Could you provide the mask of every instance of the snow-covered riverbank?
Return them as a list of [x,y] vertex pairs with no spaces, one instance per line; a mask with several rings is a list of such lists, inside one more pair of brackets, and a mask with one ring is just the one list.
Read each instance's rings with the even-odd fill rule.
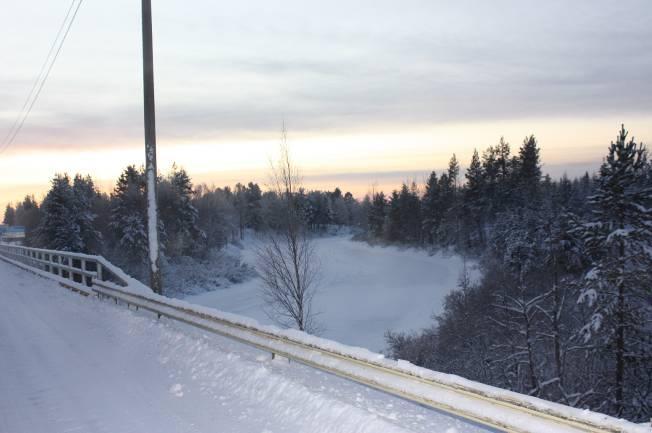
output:
[[[420,329],[430,324],[432,315],[440,312],[445,296],[455,287],[463,265],[461,257],[438,254],[431,256],[420,250],[372,246],[362,242],[351,241],[349,236],[336,236],[315,239],[315,247],[321,263],[322,275],[318,293],[314,302],[314,309],[319,312],[318,321],[323,329],[322,336],[347,344],[364,347],[377,351],[385,348],[384,335],[386,330],[404,331]],[[255,318],[263,323],[271,323],[264,310],[264,304],[260,294],[262,282],[258,277],[227,288],[187,297],[187,301]],[[246,242],[243,257],[244,262],[255,265],[253,242]]]

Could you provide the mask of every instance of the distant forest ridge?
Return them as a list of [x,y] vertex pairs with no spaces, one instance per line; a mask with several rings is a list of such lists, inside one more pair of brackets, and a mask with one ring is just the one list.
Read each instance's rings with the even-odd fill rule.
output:
[[[356,239],[375,244],[400,244],[432,250],[447,249],[479,263],[482,279],[474,284],[463,271],[458,288],[448,296],[441,315],[426,329],[410,334],[387,332],[388,354],[433,369],[580,408],[587,408],[638,422],[648,421],[652,415],[652,168],[646,147],[630,138],[623,126],[612,143],[605,146],[606,154],[598,173],[555,179],[543,174],[536,137],[526,137],[515,153],[504,139],[480,152],[475,151],[464,175],[454,154],[447,169],[431,173],[424,185],[406,182],[390,192],[376,191],[359,200],[337,188],[332,191],[298,189],[291,201],[252,182],[223,188],[193,185],[186,171],[176,167],[160,178],[158,203],[160,215],[159,230],[165,265],[183,257],[201,261],[211,252],[243,238],[245,231],[272,232],[283,226],[284,203],[290,202],[306,233],[319,233],[334,225],[352,227]],[[56,175],[42,204],[30,197],[6,209],[4,223],[26,226],[26,244],[45,248],[102,254],[138,278],[145,279],[147,248],[145,184],[142,168],[130,166],[124,170],[110,194],[100,193],[89,176]]]

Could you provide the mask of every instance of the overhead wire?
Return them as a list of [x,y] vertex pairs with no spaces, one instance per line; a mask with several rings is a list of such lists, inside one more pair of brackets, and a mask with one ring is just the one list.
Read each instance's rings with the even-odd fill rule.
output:
[[0,147],[4,146],[15,129],[34,93],[34,91],[39,83],[53,52],[66,23],[67,22],[76,0],[72,0],[65,16],[51,45],[47,55],[41,67],[23,104],[14,122],[4,138]]
[[[73,24],[83,1],[79,0],[71,18],[70,14],[77,0],[72,0],[71,4],[55,38],[51,46],[47,56],[24,104],[12,127],[0,146],[0,155],[4,153],[12,144],[24,125],[27,118],[31,112],[39,97],[57,59]],[[43,76],[43,72],[49,60],[49,65]],[[52,55],[55,46],[58,46],[53,57]],[[65,31],[61,37],[61,32],[65,26]],[[33,92],[37,89],[36,93]]]

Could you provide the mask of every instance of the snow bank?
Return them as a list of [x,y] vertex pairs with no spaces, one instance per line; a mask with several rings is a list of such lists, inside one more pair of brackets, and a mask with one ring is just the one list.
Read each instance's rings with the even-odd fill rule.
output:
[[[420,408],[414,408],[414,419],[420,415],[431,429],[410,428],[410,422],[394,412],[391,406],[404,404],[383,394],[368,396],[364,387],[342,387],[339,379],[297,366],[291,369],[267,360],[256,360],[260,353],[232,342],[171,321],[157,321],[148,316],[68,293],[52,283],[0,262],[0,330],[0,345],[3,349],[0,368],[0,431],[15,433],[61,433],[75,431],[183,433],[187,432],[216,433],[405,433],[411,431],[444,433],[450,427],[465,433],[479,432],[478,428]],[[364,402],[357,405],[358,394]]]
[[[650,433],[648,428],[601,414],[574,408],[467,380],[457,376],[435,372],[414,365],[406,361],[386,359],[383,355],[361,348],[352,347],[297,331],[262,325],[252,319],[182,301],[151,294],[139,298],[156,302],[159,310],[168,316],[199,325],[217,332],[300,361],[312,366],[377,387],[438,408],[483,422],[490,421],[493,425],[515,427],[534,432],[548,432],[553,424],[555,431],[564,432],[585,431],[572,424],[590,424],[615,431]],[[549,416],[566,420],[561,423],[551,422]],[[189,314],[195,318],[184,317],[183,314]],[[128,294],[129,290],[119,289]],[[369,366],[378,367],[372,370]]]
[[[496,425],[519,426],[534,432],[550,431],[550,422],[541,413],[568,420],[591,424],[615,431],[649,433],[649,426],[638,425],[597,413],[573,408],[470,381],[457,376],[435,372],[413,365],[409,362],[385,359],[383,355],[362,348],[352,347],[297,331],[262,325],[253,319],[154,294],[140,283],[124,275],[121,271],[102,259],[102,264],[128,282],[127,287],[121,287],[109,282],[100,283],[110,292],[119,292],[140,302],[153,303],[155,308],[174,318],[191,323],[196,323],[208,329],[214,329],[223,334],[260,347],[268,347],[271,351],[295,357],[310,365],[368,383],[389,391],[396,390],[408,396],[423,396],[423,401],[436,402],[435,407],[458,411],[462,414],[477,414],[478,419],[491,419]],[[556,424],[556,431],[582,431],[569,427],[565,424]],[[103,293],[101,286],[97,291]]]

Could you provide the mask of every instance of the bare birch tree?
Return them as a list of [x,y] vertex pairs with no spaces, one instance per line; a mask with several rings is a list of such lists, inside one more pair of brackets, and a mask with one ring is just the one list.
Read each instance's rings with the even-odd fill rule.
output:
[[278,162],[272,165],[272,187],[282,204],[279,230],[270,230],[268,238],[258,249],[257,254],[259,272],[264,282],[263,295],[267,305],[270,318],[285,326],[295,326],[301,331],[313,332],[317,331],[312,306],[320,271],[320,265],[312,242],[306,231],[306,225],[297,198],[300,187],[301,179],[297,168],[291,160],[285,126],[283,126],[280,148],[280,156]]

